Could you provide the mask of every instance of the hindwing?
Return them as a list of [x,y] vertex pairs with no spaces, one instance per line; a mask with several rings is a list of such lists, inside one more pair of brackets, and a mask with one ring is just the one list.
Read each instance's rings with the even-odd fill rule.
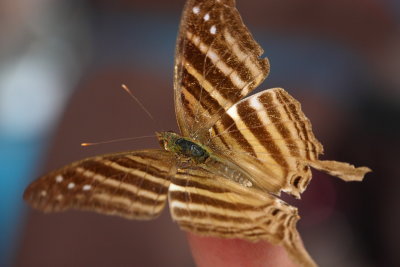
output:
[[271,193],[279,194],[280,191],[285,191],[299,198],[301,193],[305,190],[311,179],[311,172],[309,165],[349,181],[353,180],[360,181],[366,172],[371,171],[365,167],[355,168],[351,165],[334,161],[321,161],[317,158],[323,151],[323,147],[313,134],[310,122],[301,109],[301,104],[281,88],[273,88],[248,97],[233,105],[209,130],[209,145],[248,172],[253,183]]
[[291,257],[307,266],[314,266],[315,264],[303,246],[296,228],[296,223],[299,218],[296,208],[289,205],[273,196],[251,188],[247,188],[198,167],[190,169],[179,169],[171,182],[169,193],[170,210],[172,217],[184,230],[203,235],[230,238],[239,238],[254,241],[267,240],[272,243],[282,245],[286,248]]

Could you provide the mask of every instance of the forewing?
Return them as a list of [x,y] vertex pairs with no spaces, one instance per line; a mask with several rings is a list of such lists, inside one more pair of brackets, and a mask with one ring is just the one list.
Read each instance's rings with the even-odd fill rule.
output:
[[249,173],[253,183],[269,192],[278,193],[282,190],[298,197],[306,188],[311,178],[310,165],[346,180],[360,180],[369,169],[364,167],[358,168],[347,164],[330,161],[318,161],[318,156],[323,152],[323,148],[312,132],[311,123],[301,110],[301,104],[281,88],[274,88],[259,93],[242,100],[233,106],[211,127],[209,145],[221,153],[227,156]]
[[233,0],[210,0],[206,1],[196,0],[189,0],[184,9],[177,42],[175,61],[175,74],[174,78],[176,115],[182,135],[194,137],[211,126],[226,110],[250,92],[264,80],[270,70],[268,60],[259,58],[263,52],[262,48],[257,44],[246,27],[243,23]]
[[33,182],[26,190],[23,198],[35,208],[45,212],[56,212],[70,209],[89,210],[104,214],[116,215],[132,219],[151,219],[159,215],[165,205],[170,180],[175,170],[175,163],[173,155],[163,150],[144,150],[93,157],[73,163],[46,175]]
[[179,224],[182,229],[201,235],[228,238],[238,238],[253,241],[266,240],[274,244],[283,245],[291,256],[299,263],[314,267],[314,262],[303,247],[296,229],[296,223],[299,218],[297,214],[297,209],[268,194],[261,193],[255,189],[245,188],[233,182],[200,168],[195,169],[178,169],[177,173],[171,182],[169,193],[170,208],[173,219]]

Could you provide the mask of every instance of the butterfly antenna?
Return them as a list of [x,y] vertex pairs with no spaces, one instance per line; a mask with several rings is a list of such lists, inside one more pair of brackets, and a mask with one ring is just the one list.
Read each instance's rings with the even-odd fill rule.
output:
[[121,85],[124,90],[132,97],[143,110],[153,121],[153,122],[155,121],[152,115],[151,114],[139,100],[136,96],[134,96],[131,90],[124,84]]
[[149,135],[147,136],[134,137],[124,138],[116,139],[112,140],[97,142],[89,142],[81,143],[81,146],[84,147],[96,145],[103,144],[113,143],[118,142],[128,141],[133,140],[145,138],[155,137],[157,135]]

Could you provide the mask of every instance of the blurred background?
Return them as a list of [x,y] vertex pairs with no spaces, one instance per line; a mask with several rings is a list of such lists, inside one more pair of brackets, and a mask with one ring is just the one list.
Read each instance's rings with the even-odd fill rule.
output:
[[[0,8],[0,266],[194,266],[184,235],[170,219],[167,211],[156,221],[140,222],[82,212],[71,212],[47,215],[31,210],[22,200],[23,189],[37,176],[78,159],[102,153],[158,147],[156,140],[151,138],[82,148],[79,143],[151,135],[156,130],[177,130],[174,114],[172,81],[175,40],[184,0],[165,1],[159,0],[85,0],[1,0]],[[346,183],[315,171],[313,180],[301,201],[290,201],[300,208],[299,228],[307,248],[321,266],[400,266],[399,248],[400,200],[400,156],[400,37],[399,33],[400,5],[398,0],[302,0],[252,0],[238,1],[238,8],[245,22],[271,61],[271,75],[257,91],[275,86],[284,87],[302,103],[305,113],[312,121],[315,134],[325,147],[325,159],[334,159],[371,167],[374,172],[368,175],[363,183]],[[125,82],[156,118],[153,123],[119,86]]]

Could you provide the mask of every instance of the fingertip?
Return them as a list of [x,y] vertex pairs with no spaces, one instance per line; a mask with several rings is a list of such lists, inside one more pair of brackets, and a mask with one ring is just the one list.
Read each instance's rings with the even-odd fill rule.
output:
[[289,267],[296,266],[289,258],[284,248],[280,246],[271,244],[267,242],[263,241],[253,243],[245,240],[237,239],[226,239],[220,238],[199,236],[191,233],[187,233],[188,239],[195,262],[200,267],[210,267],[208,266],[222,267],[226,266],[233,267],[245,266],[249,267],[268,266],[276,266]]

